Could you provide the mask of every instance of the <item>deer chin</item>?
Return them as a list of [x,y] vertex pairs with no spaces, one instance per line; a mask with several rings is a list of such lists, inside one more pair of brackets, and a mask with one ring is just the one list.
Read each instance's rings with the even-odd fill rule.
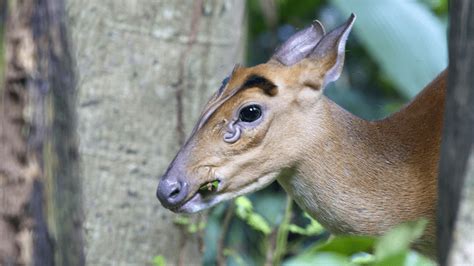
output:
[[270,184],[275,180],[278,175],[277,173],[270,173],[254,180],[250,183],[244,186],[237,190],[228,191],[224,188],[227,186],[222,186],[222,181],[220,182],[219,187],[216,192],[212,193],[202,193],[198,191],[188,200],[180,206],[172,210],[173,211],[179,213],[195,213],[209,208],[221,202],[229,200],[245,194],[251,193],[260,190],[264,188]]
[[203,210],[207,209],[225,200],[226,199],[222,199],[221,195],[215,195],[203,197],[204,196],[200,193],[196,193],[192,198],[182,205],[173,211],[177,212],[178,213],[196,213]]

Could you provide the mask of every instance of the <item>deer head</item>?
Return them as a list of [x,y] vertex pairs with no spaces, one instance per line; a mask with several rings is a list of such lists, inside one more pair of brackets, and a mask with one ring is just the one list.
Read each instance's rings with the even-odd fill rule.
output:
[[308,117],[315,115],[314,108],[318,103],[327,84],[336,80],[339,76],[343,68],[345,43],[356,17],[352,14],[347,22],[327,34],[318,20],[308,27],[298,32],[281,46],[267,63],[248,68],[236,66],[228,78],[224,79],[221,87],[208,103],[190,137],[178,153],[161,179],[157,191],[157,197],[166,208],[176,212],[196,212],[237,196],[264,188],[280,175],[287,174],[297,167],[304,154],[305,141],[316,133],[307,131]]

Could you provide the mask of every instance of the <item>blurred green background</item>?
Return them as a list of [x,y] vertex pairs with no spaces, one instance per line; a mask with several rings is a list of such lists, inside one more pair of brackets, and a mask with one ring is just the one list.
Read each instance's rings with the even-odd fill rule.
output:
[[[312,20],[319,19],[328,31],[343,23],[353,11],[358,17],[346,47],[346,58],[344,72],[338,81],[327,88],[326,95],[351,112],[366,119],[380,119],[396,111],[414,96],[431,80],[447,66],[447,44],[446,37],[448,6],[447,0],[369,0],[347,1],[340,0],[322,1],[249,0],[247,5],[248,25],[248,35],[246,65],[253,65],[266,62],[277,46],[298,30],[310,24]],[[229,265],[263,265],[271,257],[287,265],[343,264],[410,265],[434,265],[429,260],[408,249],[408,243],[418,236],[423,227],[423,221],[401,226],[380,239],[349,237],[332,238],[328,245],[325,241],[331,236],[314,221],[310,219],[294,204],[287,204],[287,196],[276,182],[264,190],[229,203],[221,204],[211,210],[204,232],[205,238],[205,265],[215,265],[220,253]],[[398,247],[387,247],[394,235],[399,241]]]

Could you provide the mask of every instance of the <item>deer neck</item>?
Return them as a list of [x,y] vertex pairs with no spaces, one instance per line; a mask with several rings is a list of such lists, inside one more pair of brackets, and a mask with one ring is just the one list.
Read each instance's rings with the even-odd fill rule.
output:
[[302,133],[303,144],[301,148],[303,152],[296,165],[296,175],[289,177],[279,177],[278,181],[302,208],[316,218],[329,230],[334,233],[367,234],[373,235],[382,233],[392,226],[406,220],[417,219],[430,211],[413,209],[425,185],[413,182],[412,175],[416,175],[407,160],[412,152],[409,145],[400,145],[396,131],[392,136],[384,123],[390,123],[389,119],[376,122],[371,122],[360,119],[349,113],[324,96],[314,108],[312,120]]

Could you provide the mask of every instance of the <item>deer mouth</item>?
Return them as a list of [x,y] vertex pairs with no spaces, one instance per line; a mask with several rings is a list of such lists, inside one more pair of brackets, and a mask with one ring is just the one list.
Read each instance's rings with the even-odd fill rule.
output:
[[202,184],[196,192],[187,200],[180,205],[173,209],[174,212],[187,213],[194,213],[207,208],[215,204],[215,199],[214,201],[216,195],[219,190],[221,181],[218,179],[216,179]]
[[220,180],[216,179],[215,180],[208,182],[205,183],[199,187],[198,193],[200,193],[204,195],[206,195],[217,191],[219,186]]

